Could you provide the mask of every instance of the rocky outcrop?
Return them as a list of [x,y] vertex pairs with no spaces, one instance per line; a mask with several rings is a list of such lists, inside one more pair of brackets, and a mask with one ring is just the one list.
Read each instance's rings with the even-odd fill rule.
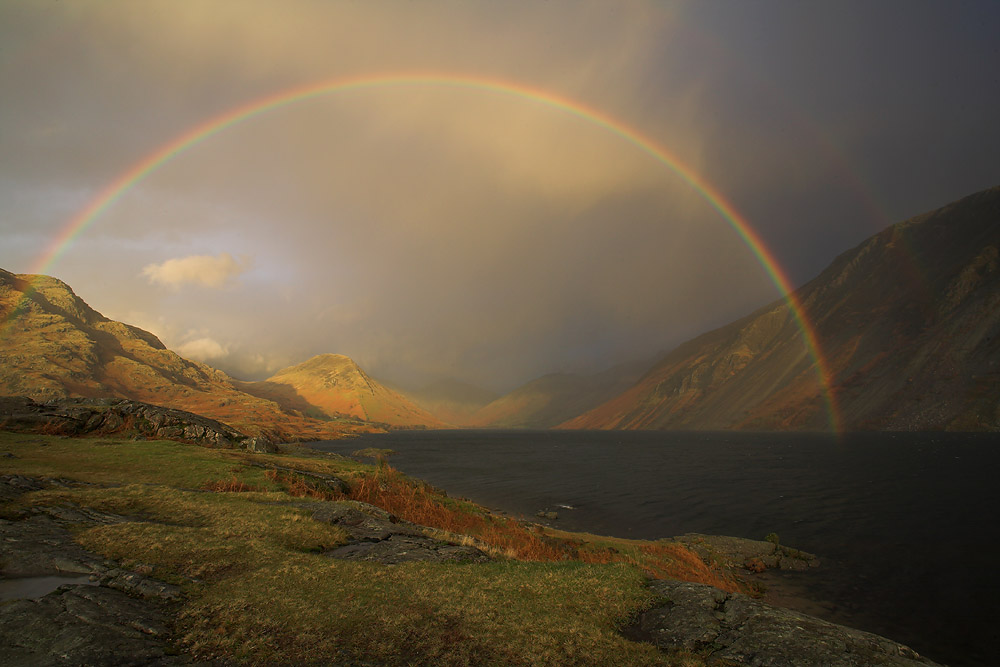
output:
[[745,569],[755,573],[770,569],[802,571],[819,565],[819,560],[815,555],[779,544],[777,536],[773,536],[772,541],[760,541],[734,537],[689,533],[674,539],[693,551],[706,562],[716,563],[729,570]]
[[489,555],[475,547],[455,544],[428,537],[421,526],[401,520],[382,509],[360,502],[333,502],[324,504],[313,512],[312,519],[340,527],[352,538],[348,544],[325,553],[329,557],[350,560],[362,560],[390,564],[418,561],[431,562],[482,562],[491,560]]
[[908,647],[882,637],[825,621],[789,610],[771,606],[742,594],[725,592],[707,585],[669,580],[652,582],[650,588],[662,599],[658,605],[643,614],[624,633],[631,638],[651,642],[664,651],[687,651],[703,655],[708,665],[732,665],[822,667],[865,667],[877,665],[906,666],[935,665]]
[[[180,598],[180,588],[133,571],[123,570],[116,564],[84,549],[75,542],[68,528],[83,524],[124,522],[128,518],[70,506],[31,507],[14,520],[0,520],[0,584],[21,584],[22,591],[32,588],[29,584],[70,579],[82,582],[63,585],[52,591],[40,590],[36,594],[22,593],[0,606],[0,644],[3,648],[4,664],[58,665],[75,664],[154,665],[185,664],[190,661],[168,653],[167,603]],[[47,480],[17,475],[0,475],[0,501],[9,501],[28,491],[75,485],[70,480]]]
[[220,422],[188,412],[125,399],[110,398],[94,399],[68,398],[39,403],[27,397],[0,397],[0,426],[7,430],[52,433],[67,435],[114,435],[118,437],[141,437],[178,440],[216,447],[240,447],[252,452],[267,453],[276,451],[273,445],[265,436],[247,436]]

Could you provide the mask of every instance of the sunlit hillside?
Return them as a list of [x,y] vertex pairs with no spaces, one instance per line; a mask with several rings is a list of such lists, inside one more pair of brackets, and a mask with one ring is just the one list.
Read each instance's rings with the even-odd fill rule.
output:
[[218,419],[248,434],[264,433],[280,439],[331,437],[365,426],[356,422],[308,419],[269,400],[247,394],[234,386],[234,380],[219,370],[184,358],[165,348],[156,336],[141,329],[108,319],[91,308],[62,281],[47,276],[17,275],[0,270],[0,390],[5,395],[21,395],[41,400],[71,396],[94,397],[121,397],[184,410]]
[[400,394],[387,388],[371,378],[349,357],[336,354],[321,354],[297,365],[279,371],[266,381],[241,385],[249,392],[281,402],[290,401],[290,406],[331,417],[346,417],[395,426],[426,427],[444,427],[446,424],[426,411],[413,404]]

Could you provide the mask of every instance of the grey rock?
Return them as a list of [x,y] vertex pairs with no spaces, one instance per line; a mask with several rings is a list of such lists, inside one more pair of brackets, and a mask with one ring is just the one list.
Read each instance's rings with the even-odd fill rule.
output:
[[253,436],[244,441],[244,447],[247,451],[255,453],[272,453],[276,452],[276,448],[273,443],[271,443],[269,439],[263,436]]
[[188,661],[167,654],[166,637],[168,633],[164,613],[156,607],[109,588],[69,584],[37,600],[17,600],[0,606],[0,644],[3,648],[5,664],[56,665],[156,665],[179,664]]
[[427,562],[483,562],[491,560],[490,556],[476,547],[459,545],[428,537],[421,526],[404,521],[379,508],[361,502],[325,502],[312,513],[312,519],[343,528],[352,539],[351,543],[329,551],[325,555],[338,559],[371,561],[386,564],[420,561]]
[[392,535],[381,541],[375,542],[356,542],[328,552],[325,555],[338,559],[371,561],[386,564],[395,564],[409,562],[483,562],[491,560],[489,556],[475,547],[448,544],[428,537],[414,536]]
[[112,564],[100,557],[84,549],[74,542],[68,530],[51,517],[40,513],[18,521],[0,520],[0,577],[22,577],[64,573],[100,574],[106,571]]
[[683,650],[703,654],[708,665],[732,665],[821,667],[864,667],[874,665],[910,666],[935,664],[904,645],[876,635],[825,621],[789,610],[771,606],[742,594],[725,592],[707,585],[669,580],[652,582],[650,588],[662,598],[662,603],[641,615],[634,625],[624,631],[630,638],[650,641],[664,651]]
[[[68,526],[119,523],[129,519],[116,515],[66,505],[53,507],[33,507],[17,521],[0,520],[0,579],[74,574],[89,575],[92,585],[76,584],[65,585],[36,600],[22,599],[0,604],[0,664],[56,665],[77,664],[151,665],[188,664],[188,659],[167,654],[164,604],[180,598],[180,588],[138,573],[119,569],[116,563],[86,550],[74,541]],[[0,498],[10,500],[30,491],[72,485],[69,481],[6,475],[0,477]]]
[[43,489],[47,487],[39,479],[15,474],[13,475],[4,475],[0,476],[0,503],[6,503],[18,497],[22,494]]
[[423,536],[422,530],[414,524],[403,522],[393,515],[377,507],[359,502],[328,502],[323,504],[312,513],[313,520],[341,527],[355,540],[370,541],[379,541],[387,539],[393,535]]
[[182,594],[179,587],[143,575],[138,573],[118,570],[110,570],[99,581],[100,585],[115,589],[136,597],[164,601],[179,600]]

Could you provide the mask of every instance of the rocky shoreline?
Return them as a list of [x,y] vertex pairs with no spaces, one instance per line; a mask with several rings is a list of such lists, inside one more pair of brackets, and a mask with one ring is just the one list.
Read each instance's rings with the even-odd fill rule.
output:
[[[68,506],[34,506],[0,520],[0,583],[45,576],[87,576],[89,581],[64,585],[46,594],[0,603],[0,642],[7,657],[18,664],[190,664],[189,658],[180,653],[170,634],[172,611],[183,594],[180,587],[148,577],[141,565],[129,570],[82,548],[72,539],[73,530],[92,525],[131,521],[128,517]],[[668,580],[649,582],[659,601],[621,631],[628,639],[652,643],[664,652],[686,651],[701,654],[710,665],[934,665],[910,649],[890,640],[704,585]],[[475,547],[432,537],[426,528],[401,520],[379,508],[353,501],[327,501],[311,514],[313,520],[341,527],[349,536],[349,542],[325,553],[327,557],[376,562],[388,566],[408,562],[484,562],[493,557]],[[725,537],[692,534],[676,538],[704,558],[728,568],[756,571],[758,567],[800,570],[814,567],[816,557],[773,543]],[[31,491],[81,485],[71,480],[7,475],[0,476],[0,504]],[[325,482],[332,488],[343,482],[336,478]]]

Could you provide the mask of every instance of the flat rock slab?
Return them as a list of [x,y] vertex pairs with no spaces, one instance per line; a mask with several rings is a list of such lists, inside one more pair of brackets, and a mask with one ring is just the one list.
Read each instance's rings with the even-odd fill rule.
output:
[[402,520],[379,508],[361,502],[328,502],[313,511],[312,519],[343,528],[352,539],[350,543],[327,552],[328,557],[350,560],[362,560],[390,564],[421,561],[426,562],[482,562],[491,560],[490,556],[476,547],[453,544],[427,536],[422,527]]
[[38,600],[17,600],[0,606],[0,646],[5,664],[44,665],[157,665],[178,664],[187,661],[167,654],[165,638],[167,634],[164,615],[156,607],[134,599],[119,591],[99,586],[71,585],[62,587]]
[[372,541],[382,541],[393,535],[422,536],[424,534],[420,527],[408,522],[402,521],[388,512],[374,506],[358,502],[328,502],[315,509],[312,515],[313,520],[341,527],[353,540]]
[[[0,604],[0,663],[16,665],[65,665],[69,664],[134,665],[187,664],[188,659],[167,655],[164,603],[181,598],[178,587],[135,572],[120,569],[116,563],[86,550],[75,542],[69,530],[69,526],[120,523],[128,518],[66,505],[50,507],[32,507],[22,512],[20,520],[0,520],[0,578],[10,580],[29,577],[87,575],[91,582],[63,586],[37,599],[17,599]],[[9,500],[31,491],[65,485],[61,481],[12,475],[0,476],[0,499]]]
[[0,520],[0,576],[11,578],[67,573],[80,574],[101,574],[114,567],[114,563],[84,549],[74,542],[67,529],[55,519],[45,514],[37,514],[18,521]]
[[401,536],[397,535],[375,542],[356,542],[325,553],[330,557],[348,560],[361,560],[377,562],[385,564],[396,564],[410,562],[482,562],[492,560],[489,556],[477,548],[471,546],[453,545],[426,537]]
[[908,666],[935,665],[910,648],[879,636],[828,622],[789,610],[771,606],[742,594],[725,592],[707,585],[669,580],[652,582],[650,588],[663,598],[663,603],[644,613],[625,633],[629,638],[651,642],[664,651],[683,650],[704,654],[708,665],[731,665],[819,667],[864,667],[876,665]]

